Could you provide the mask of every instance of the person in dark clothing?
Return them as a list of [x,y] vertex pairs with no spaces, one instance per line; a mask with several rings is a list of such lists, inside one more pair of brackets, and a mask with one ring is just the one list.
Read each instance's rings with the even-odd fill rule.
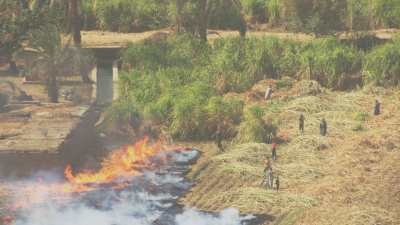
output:
[[327,132],[327,123],[324,117],[321,121],[320,126],[320,133],[322,136],[326,136]]
[[217,124],[217,128],[214,134],[214,139],[215,143],[220,151],[224,151],[224,149],[222,143],[224,137],[223,136],[223,131],[222,126],[221,124]]
[[376,116],[380,114],[380,108],[381,104],[377,99],[375,102],[374,113],[375,117]]
[[274,142],[273,141],[272,148],[272,159],[275,161],[277,158],[277,154],[276,150],[277,148],[277,144]]
[[304,122],[305,118],[303,114],[301,114],[299,118],[299,129],[301,133],[304,133]]
[[276,190],[279,191],[280,185],[279,175],[278,174],[275,180]]

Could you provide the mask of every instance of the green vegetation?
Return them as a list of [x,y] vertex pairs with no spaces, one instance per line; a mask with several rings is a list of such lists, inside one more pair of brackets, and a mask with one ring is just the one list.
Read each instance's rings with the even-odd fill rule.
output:
[[363,70],[364,78],[367,82],[374,82],[379,85],[385,85],[396,86],[400,84],[400,39],[398,38],[384,45],[378,47],[371,51],[366,57]]
[[337,31],[350,30],[366,30],[380,27],[400,28],[400,7],[397,0],[329,0],[321,1],[299,0],[218,0],[214,1],[204,0],[200,1],[184,0],[152,0],[148,1],[142,0],[131,1],[127,0],[89,0],[81,2],[84,29],[99,29],[124,32],[141,31],[167,27],[173,25],[193,33],[200,32],[200,27],[206,23],[210,28],[227,29],[242,29],[246,22],[252,24],[268,24],[273,27],[281,27],[291,31],[311,32],[317,34],[331,34]]
[[354,113],[353,118],[354,116],[354,120],[361,122],[363,122],[367,120],[370,117],[369,113],[365,112],[356,112],[358,113]]
[[238,134],[236,138],[235,142],[240,143],[271,143],[272,139],[276,136],[277,132],[277,128],[270,120],[267,124],[263,119],[264,115],[264,112],[262,108],[256,107],[249,107],[244,114],[244,120],[240,125],[238,129]]
[[310,78],[318,81],[325,86],[335,88],[341,88],[346,77],[347,76],[360,72],[362,60],[362,53],[352,47],[341,44],[334,38],[327,38],[325,39],[320,39],[310,43],[306,48],[302,58],[303,60],[303,66],[309,67]]
[[[232,93],[240,94],[246,92],[258,82],[267,79],[274,79],[278,90],[291,88],[297,79],[310,79],[318,82],[298,89],[317,87],[316,92],[320,92],[318,83],[327,88],[344,90],[351,79],[362,77],[362,82],[356,81],[357,85],[373,82],[379,85],[398,86],[400,79],[400,39],[366,50],[361,50],[353,43],[345,43],[332,36],[323,36],[346,30],[361,30],[375,28],[400,27],[399,4],[392,0],[332,0],[320,1],[298,0],[175,0],[134,0],[91,0],[85,1],[71,0],[63,4],[51,1],[26,1],[14,2],[7,0],[1,2],[2,15],[1,51],[13,67],[13,55],[25,45],[38,49],[38,66],[44,72],[48,87],[49,95],[55,103],[58,99],[57,77],[63,75],[58,69],[68,64],[81,64],[76,67],[83,67],[88,57],[79,48],[80,41],[76,35],[80,19],[84,29],[96,29],[126,32],[150,30],[173,26],[177,33],[164,40],[150,40],[137,44],[132,44],[123,54],[124,69],[120,83],[121,100],[113,107],[121,118],[131,120],[132,114],[151,121],[158,126],[167,127],[170,133],[180,139],[211,139],[222,129],[226,138],[233,138],[237,133],[245,139],[241,130],[263,130],[265,125],[255,123],[259,118],[242,112],[245,104],[241,100],[224,97]],[[319,38],[306,42],[275,38],[245,38],[247,28],[268,22],[269,26],[288,30],[314,33]],[[207,42],[207,28],[236,29],[241,33],[240,38],[215,39],[211,44]],[[73,33],[75,48],[64,48],[60,37],[64,33]],[[280,103],[272,103],[264,112],[270,114],[279,113],[285,105]],[[254,134],[252,140],[263,141]],[[84,80],[88,81],[88,77],[81,73]],[[47,38],[39,33],[46,33]]]
[[168,4],[169,0],[137,0],[133,1],[129,0],[96,0],[87,0],[82,1],[82,5],[84,17],[84,29],[99,29],[124,32],[137,32],[152,29],[156,29],[167,26],[168,22]]
[[[271,122],[264,124],[261,113],[249,113],[248,108],[242,117],[243,102],[237,99],[227,99],[222,97],[229,93],[241,93],[247,91],[259,81],[265,79],[277,79],[277,89],[292,88],[293,81],[301,77],[309,77],[327,88],[342,89],[348,78],[364,71],[365,82],[369,82],[372,74],[383,74],[383,68],[389,76],[384,76],[386,82],[391,81],[391,85],[397,85],[398,60],[392,60],[395,52],[400,52],[395,44],[397,40],[366,53],[351,46],[340,42],[333,38],[321,38],[308,43],[272,38],[228,38],[215,40],[212,44],[208,44],[188,34],[169,36],[166,40],[149,40],[142,43],[131,45],[124,53],[123,58],[125,71],[121,78],[121,101],[135,105],[141,118],[149,120],[161,127],[167,127],[169,132],[175,137],[181,139],[212,139],[220,128],[226,131],[224,137],[231,138],[236,137],[237,142],[243,143],[251,141],[262,142],[268,142],[267,137],[276,135],[276,126]],[[285,105],[277,102],[270,104],[265,112],[270,113],[279,113]],[[389,60],[389,64],[383,61],[385,59]],[[356,120],[362,119],[360,114]],[[375,59],[381,57],[381,62]],[[376,77],[378,81],[384,78]],[[298,88],[305,88],[303,84]]]

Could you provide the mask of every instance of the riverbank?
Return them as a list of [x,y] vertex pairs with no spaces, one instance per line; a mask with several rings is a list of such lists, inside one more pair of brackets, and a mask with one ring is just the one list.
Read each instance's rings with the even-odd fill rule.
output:
[[[265,189],[261,184],[266,160],[271,156],[271,145],[252,143],[240,145],[227,145],[225,152],[219,152],[213,143],[201,144],[197,146],[204,153],[188,176],[196,184],[180,202],[204,210],[218,210],[228,207],[234,207],[245,213],[256,213],[274,215],[277,219],[274,224],[281,225],[300,224],[397,224],[400,220],[400,195],[398,190],[400,165],[396,162],[400,161],[400,91],[380,88],[367,88],[352,92],[334,92],[328,91],[315,95],[300,96],[284,101],[276,102],[272,105],[261,102],[251,102],[264,106],[271,116],[279,119],[279,135],[287,140],[278,147],[278,160],[272,164],[275,174],[279,174],[282,188],[278,191]],[[327,137],[318,136],[319,122],[320,118],[326,118],[329,128]],[[376,117],[372,116],[373,103],[376,98],[382,102],[382,114]],[[298,132],[298,117],[302,111],[306,119],[306,129],[303,135]],[[270,106],[274,106],[273,113]]]

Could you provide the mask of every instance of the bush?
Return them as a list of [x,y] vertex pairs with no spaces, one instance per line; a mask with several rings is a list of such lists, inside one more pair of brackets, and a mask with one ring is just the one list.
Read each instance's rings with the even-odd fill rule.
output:
[[292,88],[294,84],[294,80],[292,78],[288,77],[284,77],[281,79],[276,81],[276,85],[277,89],[288,89]]
[[393,28],[399,28],[400,26],[400,5],[398,1],[396,0],[378,0],[374,1],[374,13],[377,20],[381,23],[388,27]]
[[219,123],[228,122],[226,123],[236,124],[240,123],[242,115],[244,104],[242,100],[234,98],[230,99],[225,99],[220,96],[214,96],[209,99],[206,109],[210,125],[212,127]]
[[370,117],[369,113],[365,112],[355,112],[353,116],[354,120],[361,122],[365,122],[364,121],[368,120],[369,116]]
[[209,28],[218,29],[238,29],[241,24],[242,24],[242,20],[240,12],[236,6],[229,0],[221,0],[219,1],[213,1],[214,6],[209,16]]
[[372,50],[366,57],[363,67],[363,77],[366,82],[373,82],[378,85],[382,85],[397,86],[400,84],[400,38],[396,38],[395,40],[382,46],[380,46]]
[[238,130],[238,134],[235,139],[235,143],[247,143],[251,142],[264,143],[268,143],[276,136],[277,128],[272,122],[267,123],[263,120],[264,112],[262,108],[258,107],[251,107],[246,110],[244,116],[244,120],[239,126]]
[[298,70],[300,63],[298,55],[300,44],[292,41],[282,40],[275,38],[248,38],[244,41],[239,38],[228,38],[216,40],[213,45],[211,58],[213,59],[211,63],[207,68],[208,72],[214,74],[212,82],[217,84],[216,88],[222,93],[233,91],[240,92],[244,91],[251,87],[260,80],[270,78],[279,79],[282,74],[290,76],[294,76]]
[[141,120],[138,109],[137,109],[135,104],[133,104],[132,99],[121,98],[106,109],[105,116],[105,120],[103,125],[108,126],[109,124],[121,122],[128,122],[129,125],[134,128],[138,128],[141,124]]
[[133,1],[129,0],[85,0],[82,7],[85,15],[84,24],[85,29],[99,29],[122,32],[137,32],[141,31],[161,28],[167,26],[169,23],[168,7],[164,6],[169,4],[167,0],[137,0]]
[[351,129],[356,132],[364,131],[365,129],[363,125],[361,124],[357,124]]
[[338,89],[342,88],[344,79],[348,76],[358,72],[362,66],[362,55],[358,50],[340,43],[339,41],[332,37],[333,38],[328,38],[318,39],[306,45],[304,50],[301,54],[303,71],[311,71],[311,79],[317,80],[321,84],[327,87]]
[[267,9],[269,17],[269,23],[276,25],[281,18],[281,11],[282,6],[280,0],[269,0],[267,5]]
[[251,20],[258,22],[263,23],[267,22],[267,10],[266,5],[267,1],[265,0],[241,0],[243,7],[247,15],[253,19]]

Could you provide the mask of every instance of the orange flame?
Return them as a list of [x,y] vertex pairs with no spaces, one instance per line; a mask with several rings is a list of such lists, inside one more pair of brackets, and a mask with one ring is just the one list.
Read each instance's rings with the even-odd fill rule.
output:
[[133,145],[128,145],[117,151],[111,153],[102,163],[101,169],[96,172],[85,172],[74,175],[73,174],[71,166],[67,166],[64,172],[66,179],[72,184],[84,185],[87,184],[99,184],[110,183],[118,178],[129,177],[140,175],[140,167],[150,164],[149,158],[156,155],[160,152],[159,146],[153,146],[149,147],[147,144],[149,139],[147,137],[142,140],[138,142]]
[[[109,188],[118,189],[123,189],[130,185],[125,178],[129,178],[140,175],[143,167],[148,168],[152,166],[150,159],[162,152],[173,151],[180,149],[187,149],[180,146],[170,146],[166,148],[161,148],[160,144],[148,145],[149,140],[147,137],[132,145],[127,145],[118,150],[113,151],[101,164],[101,169],[96,172],[83,172],[74,175],[70,164],[65,168],[64,173],[67,182],[48,184],[41,182],[25,186],[19,188],[20,191],[15,195],[20,197],[16,201],[9,209],[13,211],[23,208],[27,208],[38,203],[42,203],[49,198],[62,202],[67,201],[71,198],[70,194],[74,193],[78,193],[96,190],[101,184],[111,184]],[[168,159],[162,156],[159,159],[164,162]],[[23,196],[19,195],[23,192]]]

